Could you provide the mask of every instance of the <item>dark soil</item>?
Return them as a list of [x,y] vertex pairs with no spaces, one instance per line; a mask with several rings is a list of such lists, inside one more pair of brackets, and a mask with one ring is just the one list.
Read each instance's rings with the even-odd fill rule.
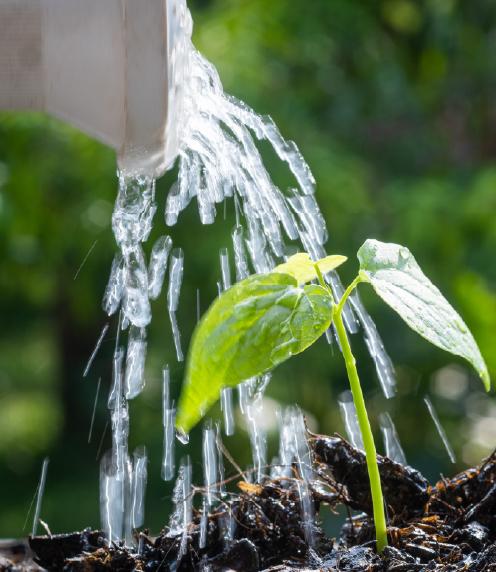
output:
[[[316,516],[324,503],[333,509],[343,504],[351,511],[339,539],[328,539],[319,525],[317,517],[310,532],[303,524],[299,490],[301,483],[295,467],[294,479],[266,480],[263,485],[239,484],[240,493],[229,495],[229,501],[220,504],[209,516],[206,548],[199,549],[200,512],[196,514],[188,531],[185,554],[180,558],[182,534],[165,529],[156,538],[142,532],[139,536],[140,552],[115,545],[108,547],[101,533],[88,530],[73,534],[36,537],[29,539],[36,562],[46,570],[76,572],[121,571],[210,571],[271,572],[296,570],[394,572],[429,571],[450,571],[496,572],[496,452],[479,466],[431,486],[418,471],[398,464],[385,457],[378,457],[388,516],[390,544],[380,556],[375,551],[373,523],[370,518],[371,501],[364,455],[339,436],[310,435],[314,458],[315,479],[310,486]],[[230,513],[236,524],[233,538],[227,539],[224,531]],[[312,547],[305,541],[311,531]]]

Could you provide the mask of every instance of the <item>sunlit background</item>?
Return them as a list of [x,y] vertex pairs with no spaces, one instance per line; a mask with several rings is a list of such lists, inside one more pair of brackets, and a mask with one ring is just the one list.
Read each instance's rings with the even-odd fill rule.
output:
[[[364,0],[198,0],[190,2],[195,22],[194,43],[217,67],[226,89],[276,120],[284,136],[295,140],[311,166],[318,183],[317,196],[331,232],[327,250],[350,257],[341,274],[346,282],[356,273],[356,250],[367,237],[407,244],[425,271],[463,316],[478,341],[494,378],[496,369],[496,145],[496,4],[479,0],[388,0],[372,2]],[[24,536],[32,526],[25,522],[45,455],[50,458],[42,517],[56,533],[99,524],[98,493],[99,457],[111,445],[105,404],[116,326],[114,319],[87,379],[81,375],[106,319],[100,305],[115,247],[109,221],[117,188],[114,153],[64,125],[35,113],[0,114],[0,536]],[[389,411],[395,423],[408,461],[432,481],[478,462],[496,446],[496,403],[466,364],[422,341],[362,285],[361,292],[395,364],[398,378],[398,397],[385,401],[360,333],[352,338],[380,450],[379,413]],[[170,363],[176,396],[182,380],[183,365],[176,362],[164,294],[154,304],[144,393],[131,404],[131,445],[146,444],[150,458],[146,524],[155,532],[166,522],[172,486],[160,480],[162,437],[160,398],[162,365]],[[322,340],[315,347],[277,369],[267,392],[265,427],[269,431],[270,455],[276,453],[276,408],[283,404],[299,403],[318,432],[344,432],[336,397],[348,386],[341,357]],[[235,208],[230,203],[213,226],[200,226],[195,202],[167,232],[185,251],[185,275],[178,315],[185,346],[196,322],[196,289],[200,287],[203,310],[216,294],[219,248],[229,246]],[[236,435],[224,440],[240,467],[251,463],[247,435],[238,422]],[[422,400],[430,395],[457,457],[453,466]],[[173,171],[158,181],[159,208],[151,241],[165,231],[162,206],[175,176]],[[194,481],[201,482],[200,435],[196,429],[188,450],[194,458]],[[270,169],[280,184],[291,184],[278,161],[264,148]],[[95,391],[100,377],[102,388],[90,444],[88,438]]]

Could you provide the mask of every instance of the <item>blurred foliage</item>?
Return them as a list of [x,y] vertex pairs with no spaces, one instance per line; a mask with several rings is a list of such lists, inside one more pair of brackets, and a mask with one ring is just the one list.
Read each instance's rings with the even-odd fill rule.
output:
[[[351,257],[341,275],[350,279],[356,270],[355,252],[367,236],[407,244],[429,276],[459,310],[477,337],[492,374],[496,378],[496,355],[493,350],[496,327],[496,159],[496,4],[479,0],[317,0],[309,1],[265,0],[197,0],[192,3],[196,45],[215,63],[227,90],[276,120],[284,135],[297,141],[318,181],[318,198],[331,231],[327,250]],[[116,189],[115,158],[111,151],[56,121],[31,113],[0,114],[0,309],[3,327],[0,336],[0,535],[21,535],[44,455],[51,457],[42,515],[54,532],[98,524],[98,450],[108,414],[100,398],[91,445],[87,440],[97,380],[102,376],[102,396],[108,391],[113,335],[107,337],[87,379],[81,374],[105,320],[100,304],[114,250],[110,219]],[[386,403],[380,394],[374,371],[360,336],[353,337],[372,417],[387,409],[395,421],[409,461],[433,479],[477,461],[496,445],[496,403],[482,393],[477,379],[461,364],[419,339],[364,288],[362,293],[398,369],[399,389],[397,398]],[[160,369],[169,360],[177,395],[183,370],[175,361],[163,296],[154,305],[154,322],[151,328],[146,392],[131,404],[131,444],[147,443],[151,457],[147,523],[155,530],[166,520],[171,487],[159,481],[161,454]],[[339,354],[323,341],[277,370],[268,392],[268,409],[279,403],[299,403],[319,431],[343,431],[335,399],[347,384]],[[170,232],[175,243],[186,250],[186,267],[179,316],[185,346],[196,319],[196,288],[200,287],[203,310],[216,293],[219,247],[229,245],[234,212],[229,204],[226,219],[210,227],[201,227],[193,204]],[[423,394],[430,392],[460,461],[452,467],[422,404]],[[225,443],[242,467],[251,462],[246,433],[239,432]],[[267,151],[267,161],[278,183],[289,184],[284,168]],[[191,436],[195,480],[201,480],[198,431]],[[157,184],[161,208],[175,173],[169,173]],[[158,211],[154,237],[164,232],[163,219]],[[276,436],[271,435],[271,452],[275,450]],[[110,445],[107,431],[102,447]]]

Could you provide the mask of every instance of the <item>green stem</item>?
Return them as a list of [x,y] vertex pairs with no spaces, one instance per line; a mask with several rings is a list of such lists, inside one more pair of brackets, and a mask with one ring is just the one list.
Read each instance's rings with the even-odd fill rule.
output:
[[332,300],[334,306],[335,302],[332,290],[331,289],[325,281],[321,271],[318,265],[319,264],[314,264],[314,266],[320,286],[327,290],[330,295],[330,296]]
[[[373,511],[376,533],[376,544],[379,553],[387,546],[387,530],[383,497],[375,445],[356,366],[356,361],[353,355],[345,327],[343,321],[341,312],[346,298],[353,289],[348,288],[345,294],[334,311],[334,324],[345,361],[346,367],[364,446],[372,496]],[[353,288],[357,285],[355,279]]]
[[335,311],[341,314],[345,304],[348,298],[353,291],[355,289],[357,285],[363,281],[363,279],[359,274],[348,287],[345,291]]
[[[382,552],[387,545],[387,529],[383,497],[374,439],[356,366],[356,361],[352,351],[342,317],[342,312],[347,299],[359,283],[364,280],[359,274],[348,287],[337,305],[333,309],[333,321],[339,341],[345,362],[356,411],[365,451],[372,498],[373,512],[376,534],[376,544],[378,552]],[[331,289],[327,285],[317,264],[314,264],[320,285],[328,291],[334,301]]]

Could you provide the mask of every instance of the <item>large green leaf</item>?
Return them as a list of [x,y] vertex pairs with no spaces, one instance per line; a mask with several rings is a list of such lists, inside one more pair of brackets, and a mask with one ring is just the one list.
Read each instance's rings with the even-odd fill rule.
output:
[[381,242],[369,239],[362,246],[358,252],[362,278],[370,282],[377,293],[388,305],[396,311],[411,328],[433,344],[453,354],[463,357],[472,364],[480,376],[487,390],[490,390],[490,379],[487,367],[472,334],[462,319],[441,293],[424,274],[413,256],[407,248],[396,244]]
[[186,433],[195,425],[218,398],[222,387],[233,386],[249,378],[263,374],[290,357],[303,351],[320,337],[330,325],[332,312],[332,299],[324,288],[314,285],[300,287],[294,277],[279,272],[263,275],[254,275],[238,283],[218,297],[198,325],[193,335],[187,362],[186,376],[179,404],[176,426]]

